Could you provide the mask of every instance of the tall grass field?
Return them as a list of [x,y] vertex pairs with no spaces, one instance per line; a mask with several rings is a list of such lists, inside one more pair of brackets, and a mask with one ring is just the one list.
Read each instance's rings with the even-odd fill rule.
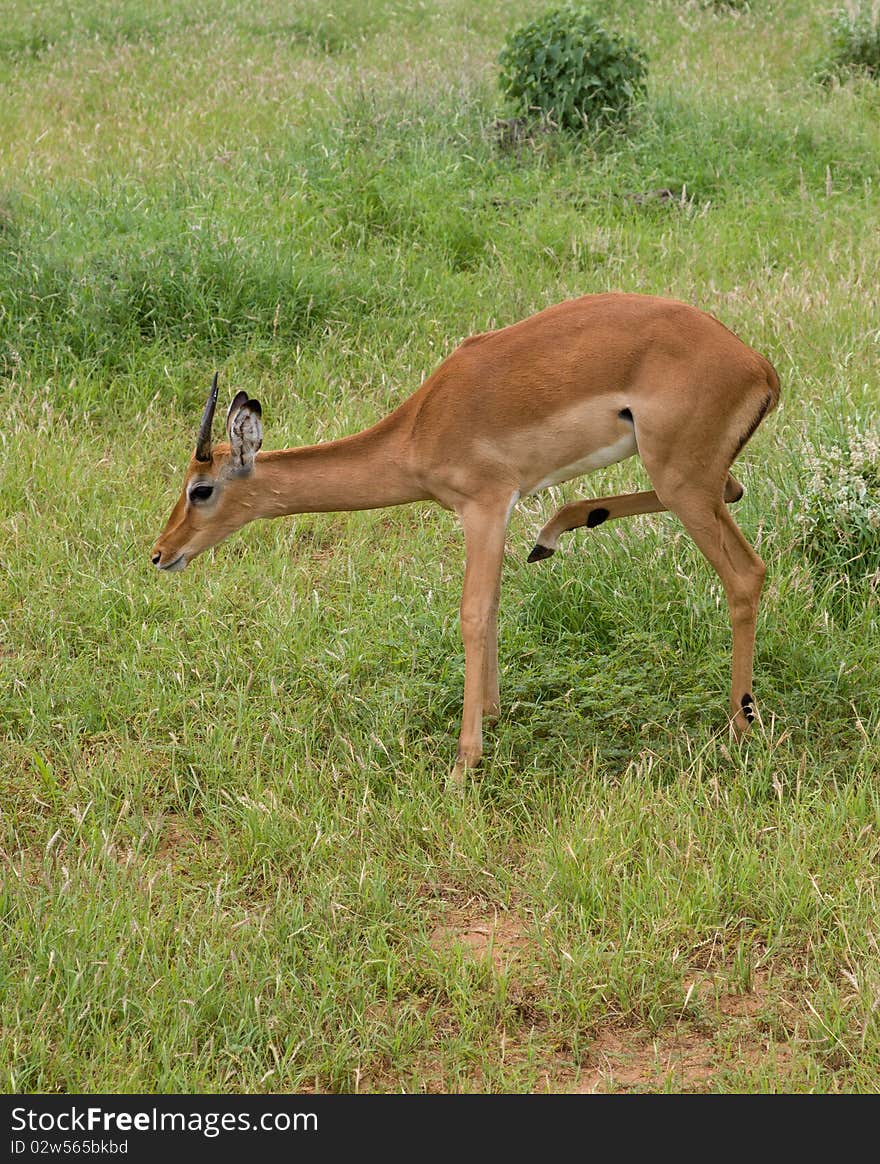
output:
[[[154,0],[8,0],[0,31],[0,894],[0,1067],[6,1092],[507,1092],[556,1091],[872,1092],[880,1090],[880,435],[880,87],[863,71],[817,80],[832,45],[833,2],[765,0],[730,6],[687,0],[592,5],[600,19],[644,49],[648,89],[625,127],[572,136],[516,124],[498,86],[498,56],[508,35],[537,11],[527,0]],[[747,491],[734,514],[767,565],[754,679],[761,721],[741,745],[727,731],[730,626],[721,584],[672,514],[651,514],[568,535],[551,561],[525,564],[539,527],[563,501],[651,487],[637,459],[521,501],[510,524],[500,618],[502,719],[486,732],[485,762],[458,791],[450,788],[465,669],[458,625],[464,542],[453,515],[431,505],[256,522],[176,576],[158,574],[149,552],[177,497],[214,369],[227,400],[240,388],[262,401],[267,449],[352,434],[393,409],[467,334],[509,324],[562,299],[610,289],[677,297],[710,312],[776,365],[783,398],[735,465]]]

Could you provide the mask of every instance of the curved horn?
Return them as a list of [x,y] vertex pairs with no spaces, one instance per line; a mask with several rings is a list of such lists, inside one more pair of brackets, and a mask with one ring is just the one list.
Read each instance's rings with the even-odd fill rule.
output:
[[212,459],[211,446],[211,433],[214,414],[218,396],[218,373],[215,371],[211,388],[205,408],[203,413],[196,445],[195,458],[201,462],[207,462]]

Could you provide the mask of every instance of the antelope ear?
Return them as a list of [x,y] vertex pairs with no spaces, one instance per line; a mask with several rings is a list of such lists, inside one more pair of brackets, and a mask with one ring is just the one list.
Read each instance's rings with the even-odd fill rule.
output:
[[233,399],[228,409],[225,426],[228,438],[231,440],[231,423],[236,412],[247,402],[248,398],[247,393],[243,391],[239,391]]
[[256,455],[262,444],[263,435],[261,419],[262,410],[259,401],[247,398],[246,394],[240,393],[233,402],[234,406],[240,395],[245,398],[235,410],[231,408],[227,423],[231,452],[230,464],[233,470],[239,472],[251,472]]

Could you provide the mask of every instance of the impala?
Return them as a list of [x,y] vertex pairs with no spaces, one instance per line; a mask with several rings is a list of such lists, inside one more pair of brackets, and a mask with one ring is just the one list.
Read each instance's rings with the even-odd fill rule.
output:
[[261,406],[242,391],[233,398],[226,419],[228,442],[212,445],[211,430],[218,392],[215,374],[181,495],[151,554],[156,568],[181,571],[194,557],[254,519],[308,512],[369,509],[431,499],[456,513],[464,530],[466,560],[459,621],[465,654],[464,705],[454,777],[458,781],[482,756],[482,717],[498,715],[497,614],[506,526],[519,498],[639,453],[654,490],[564,504],[541,530],[528,561],[549,557],[563,532],[630,515],[667,509],[674,512],[722,580],[734,635],[729,720],[736,736],[746,732],[757,715],[751,690],[756,619],[765,568],[727,510],[744,492],[728,469],[779,397],[779,382],[772,365],[711,316],[681,302],[649,296],[609,293],[564,302],[508,327],[467,338],[406,401],[373,426],[348,437],[310,446],[262,453]]

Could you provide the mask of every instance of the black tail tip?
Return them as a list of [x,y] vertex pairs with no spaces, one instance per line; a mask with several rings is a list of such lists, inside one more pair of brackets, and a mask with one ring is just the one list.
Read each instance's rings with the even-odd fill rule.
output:
[[527,562],[532,563],[552,556],[555,551],[550,548],[537,543],[528,556]]

